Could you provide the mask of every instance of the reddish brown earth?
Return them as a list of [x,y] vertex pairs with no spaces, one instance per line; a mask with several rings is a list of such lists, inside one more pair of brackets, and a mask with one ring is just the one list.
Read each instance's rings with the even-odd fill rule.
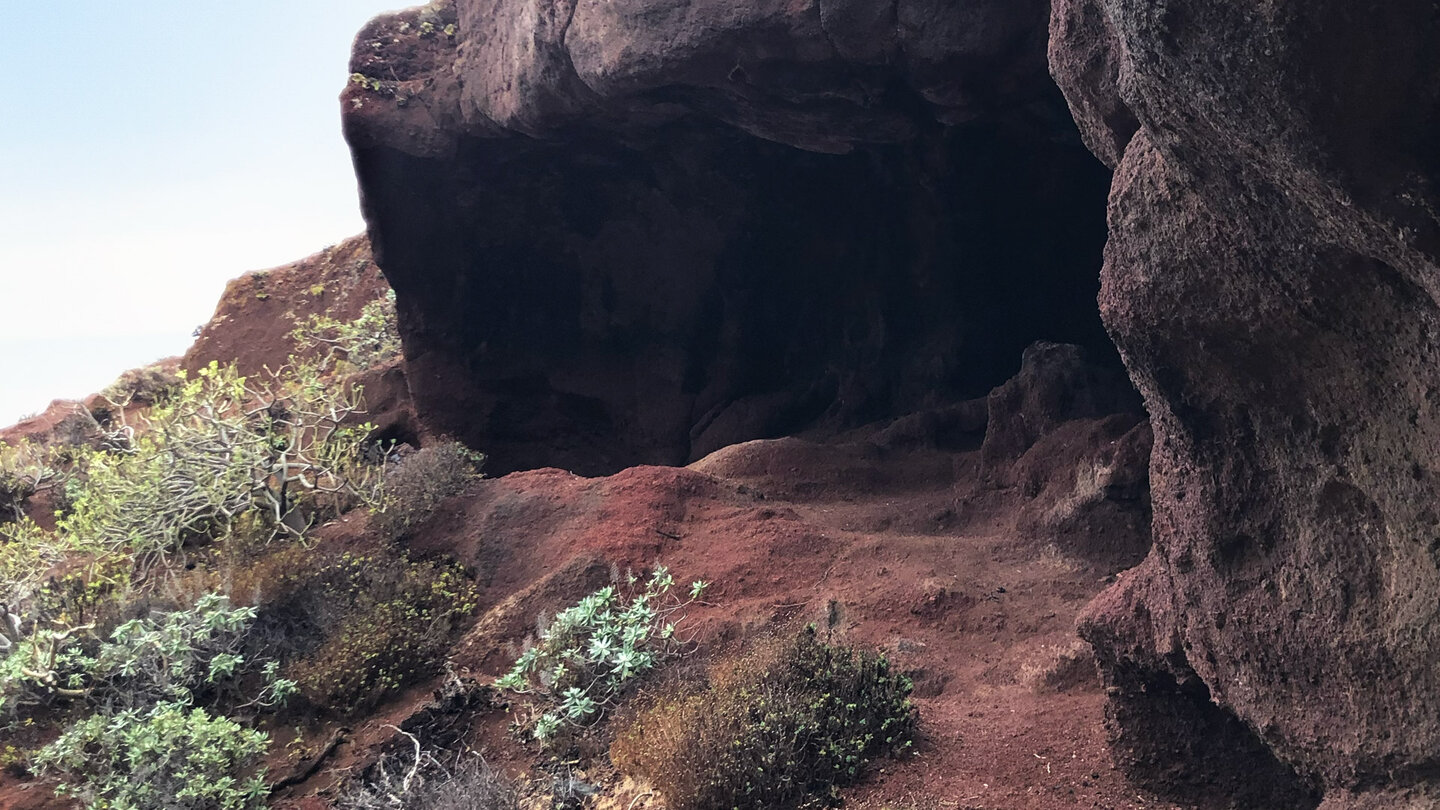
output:
[[[919,757],[889,762],[848,795],[856,808],[1177,808],[1129,786],[1111,760],[1103,724],[1105,698],[1092,657],[1073,633],[1076,616],[1119,570],[1143,553],[1148,537],[1132,484],[1144,480],[1144,453],[1135,451],[1137,415],[1106,413],[1125,393],[1066,347],[1040,346],[1028,353],[1023,374],[991,397],[819,442],[798,437],[730,446],[687,468],[636,467],[599,479],[548,468],[485,480],[450,501],[408,541],[413,553],[454,555],[473,570],[482,589],[482,610],[451,656],[459,673],[483,681],[504,671],[541,612],[551,614],[610,581],[613,572],[664,562],[683,583],[700,577],[716,584],[687,621],[700,644],[696,660],[740,649],[757,638],[836,614],[842,640],[883,649],[914,678],[924,731]],[[278,795],[277,807],[320,808],[336,797],[337,783],[356,775],[397,742],[390,725],[409,727],[426,708],[438,683],[421,685],[364,717],[345,721],[351,730],[313,778]],[[469,731],[464,738],[517,778],[534,777],[539,753],[505,734],[510,715],[483,704],[441,716]],[[586,772],[621,807],[661,807],[601,765]],[[363,515],[354,514],[321,530],[321,545],[371,546]],[[21,783],[0,787],[0,806],[37,810],[58,806],[42,787]],[[320,749],[342,721],[300,717],[309,751]],[[279,752],[270,766],[277,777],[295,766]],[[277,741],[288,743],[294,719],[274,728]],[[1106,484],[1096,488],[1094,470],[1105,469]]]
[[213,361],[234,363],[243,375],[260,374],[266,366],[275,368],[295,351],[296,343],[289,335],[298,323],[312,314],[324,314],[341,321],[354,320],[366,304],[383,296],[389,287],[373,259],[368,238],[362,235],[351,238],[304,259],[272,269],[250,272],[229,282],[210,320],[202,327],[182,361],[181,367],[191,372]]
[[[606,478],[584,478],[550,468],[480,482],[467,494],[450,500],[410,545],[415,551],[454,554],[477,571],[489,609],[455,651],[459,671],[485,679],[502,673],[540,612],[554,613],[609,580],[611,563],[621,570],[665,562],[682,582],[701,577],[715,583],[705,605],[692,608],[690,620],[705,653],[734,648],[742,640],[809,620],[824,623],[831,600],[841,605],[841,638],[882,648],[915,677],[925,737],[920,756],[907,762],[882,763],[884,772],[851,794],[856,807],[880,807],[908,801],[921,808],[1172,808],[1129,787],[1111,761],[1102,724],[1104,695],[1092,661],[1073,633],[1079,610],[1110,581],[1111,570],[1017,533],[1015,517],[1026,500],[1016,489],[995,489],[982,482],[980,451],[881,450],[862,436],[849,444],[817,445],[802,439],[758,441],[727,448],[688,468],[636,467]],[[364,744],[394,736],[378,726],[406,716],[402,705],[356,725],[357,746],[343,748],[334,765],[352,768],[364,762]],[[521,773],[535,754],[496,734],[497,718],[478,721],[489,760]],[[1085,433],[1090,425],[1070,424],[1071,433]],[[609,782],[603,768],[590,776]]]
[[[408,542],[412,552],[451,554],[473,569],[482,588],[482,614],[451,657],[459,674],[483,681],[503,673],[542,613],[552,614],[625,571],[664,562],[682,582],[703,578],[715,583],[704,605],[692,608],[689,621],[704,657],[738,649],[755,638],[826,618],[837,604],[841,639],[883,649],[914,678],[925,734],[919,757],[882,764],[883,770],[850,794],[855,807],[980,808],[1173,808],[1125,783],[1110,757],[1102,721],[1105,698],[1092,658],[1073,632],[1081,608],[1114,578],[1117,548],[1136,558],[1148,538],[1120,487],[1095,497],[1087,474],[1098,465],[1111,467],[1117,480],[1144,470],[1143,454],[1128,461],[1129,432],[1112,427],[1116,415],[1068,415],[1040,392],[1058,366],[1073,380],[1085,374],[1063,362],[1046,366],[1040,350],[1008,394],[991,396],[989,421],[998,436],[1020,402],[1047,431],[986,458],[978,443],[961,451],[935,448],[936,427],[948,421],[934,414],[822,444],[799,437],[729,446],[688,468],[636,467],[599,479],[546,468],[483,481],[451,500]],[[319,807],[337,777],[357,773],[396,737],[384,724],[400,725],[427,702],[428,687],[354,724],[353,743],[342,746],[319,778],[283,794],[294,807]],[[519,778],[530,774],[539,754],[503,733],[509,715],[484,709],[455,723],[475,729],[467,740]],[[1052,511],[1062,488],[1074,493],[1069,510],[1089,518],[1087,537],[1020,527],[1022,517],[1037,509]],[[585,777],[603,784],[616,806],[660,807],[637,787],[619,784],[602,759]],[[363,519],[330,526],[323,543],[365,543]],[[1029,493],[1021,481],[1037,475],[1046,485]]]
[[[191,372],[212,362],[233,363],[243,375],[264,375],[266,368],[279,369],[298,348],[290,332],[312,315],[322,315],[343,322],[356,319],[367,304],[384,296],[391,289],[374,261],[367,236],[362,235],[351,238],[304,259],[277,268],[249,273],[229,282],[210,320],[204,325],[179,365]],[[377,426],[376,438],[418,443],[419,426],[414,418],[404,366],[397,361],[364,371],[347,383],[363,386],[365,413],[358,417]]]

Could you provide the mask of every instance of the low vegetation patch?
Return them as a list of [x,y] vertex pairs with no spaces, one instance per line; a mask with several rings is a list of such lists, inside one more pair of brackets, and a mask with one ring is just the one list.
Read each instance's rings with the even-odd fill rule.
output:
[[870,760],[911,750],[918,717],[909,698],[912,686],[880,655],[826,642],[811,627],[788,643],[775,644],[715,670],[706,689],[686,695],[659,698],[620,732],[611,750],[612,761],[624,772],[649,779],[673,810],[768,810],[825,805],[836,800],[838,788],[858,780]]
[[35,763],[67,780],[55,792],[80,798],[90,810],[140,810],[154,807],[181,810],[248,810],[265,806],[269,789],[263,772],[252,768],[268,747],[269,737],[264,732],[246,728],[227,718],[212,716],[203,709],[165,702],[147,710],[130,710],[111,715],[95,714],[73,725],[37,755]]
[[[342,363],[350,370],[364,370],[383,364],[399,356],[401,347],[394,291],[390,290],[381,298],[366,304],[357,318],[351,321],[341,321],[326,314],[313,314],[298,324],[291,334],[301,352],[318,354],[322,368],[331,369]],[[354,73],[351,80],[378,91],[380,81]]]
[[455,631],[477,608],[477,590],[462,568],[456,564],[410,558],[392,551],[330,553],[290,547],[264,556],[232,574],[232,592],[260,606],[260,636],[266,645],[266,654],[286,661],[285,674],[296,681],[300,694],[318,709],[349,714],[370,707],[402,688],[438,672]]
[[[631,682],[654,669],[664,659],[680,652],[684,645],[678,635],[679,613],[702,596],[709,583],[700,580],[691,584],[686,602],[672,597],[673,577],[664,566],[658,567],[632,597],[624,599],[615,585],[604,588],[558,614],[550,624],[542,626],[539,639],[525,650],[508,674],[497,681],[495,686],[531,697],[534,712],[527,724],[536,740],[551,743],[561,731],[592,723],[613,706]],[[639,582],[632,575],[626,584],[637,588]]]
[[460,493],[472,482],[480,478],[485,456],[455,442],[446,442],[421,449],[408,455],[387,469],[383,481],[383,494],[372,516],[371,525],[381,537],[393,540],[403,538],[432,515],[444,499]]
[[231,607],[226,598],[209,593],[187,609],[159,612],[118,625],[102,640],[92,633],[94,626],[26,627],[21,621],[6,622],[12,640],[0,662],[0,726],[12,727],[31,707],[46,706],[77,718],[31,758],[31,766],[64,780],[57,793],[79,797],[90,809],[154,808],[246,810],[262,806],[267,791],[263,772],[252,767],[268,745],[268,736],[226,717],[221,713],[278,707],[295,689],[295,683],[277,676],[277,663],[249,660],[239,652],[255,615],[253,609]]
[[[338,374],[387,360],[399,350],[392,297],[370,304],[353,323],[311,319],[311,339],[325,350],[254,377],[215,363],[187,377],[152,368],[127,374],[104,393],[114,404],[100,425],[82,410],[85,431],[51,431],[44,444],[0,445],[0,738],[0,766],[12,772],[49,775],[90,810],[251,810],[265,806],[270,790],[259,762],[269,749],[269,736],[254,726],[260,715],[301,694],[320,714],[362,711],[441,669],[455,632],[477,608],[477,590],[463,567],[445,561],[413,559],[384,541],[409,533],[438,503],[476,478],[481,457],[453,444],[418,452],[387,481],[386,468],[395,455],[371,441],[372,426],[360,423],[363,392]],[[503,799],[507,786],[492,773],[452,763],[450,768],[404,774],[407,807],[468,807]],[[312,528],[359,506],[374,509],[394,520],[383,542],[346,553],[319,549]],[[38,521],[31,499],[48,489]],[[387,793],[383,807],[402,807]]]
[[144,367],[128,370],[99,393],[101,397],[115,407],[148,406],[156,404],[172,396],[183,383],[183,378],[177,371],[163,363],[156,363]]

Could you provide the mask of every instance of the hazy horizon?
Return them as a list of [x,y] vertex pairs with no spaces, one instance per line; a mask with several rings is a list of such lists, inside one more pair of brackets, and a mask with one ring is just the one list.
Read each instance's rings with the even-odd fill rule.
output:
[[185,351],[194,328],[209,319],[228,279],[302,258],[364,230],[350,160],[341,135],[338,96],[345,83],[350,42],[369,17],[402,5],[368,0],[313,0],[304,4],[258,0],[242,7],[142,0],[124,4],[81,0],[68,4],[6,4],[0,11],[0,67],[23,80],[0,134],[0,301],[0,425],[7,425],[59,398],[74,398],[97,390],[126,369]]

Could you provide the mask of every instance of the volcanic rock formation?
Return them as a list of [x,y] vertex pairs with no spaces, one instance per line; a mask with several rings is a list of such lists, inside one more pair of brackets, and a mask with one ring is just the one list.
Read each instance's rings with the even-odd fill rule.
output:
[[[1152,468],[1155,549],[1147,560],[1093,606],[1084,627],[1119,695],[1110,710],[1122,752],[1141,776],[1190,767],[1189,778],[1205,784],[1235,761],[1206,772],[1205,755],[1250,731],[1296,773],[1284,794],[1236,799],[1249,806],[1305,806],[1323,789],[1327,807],[1434,807],[1440,800],[1440,698],[1440,550],[1436,476],[1440,437],[1440,204],[1440,6],[1428,0],[1383,3],[1057,0],[1052,17],[1051,66],[1094,153],[1116,165],[1100,301],[1103,317],[1147,403],[1154,429]],[[1214,729],[1210,745],[1193,745],[1198,722]],[[1179,750],[1196,753],[1189,765],[1165,760]]]
[[1115,358],[1094,310],[1107,173],[1084,149],[1044,68],[1044,2],[770,2],[675,4],[668,0],[544,3],[459,1],[379,18],[358,36],[343,108],[377,259],[397,292],[411,388],[426,428],[484,447],[497,471],[547,465],[600,474],[638,463],[683,463],[726,445],[815,425],[843,427],[980,395],[1012,375],[1023,348],[1039,338],[1087,345],[1097,358]]
[[[1121,760],[1151,787],[1208,791],[1217,806],[1434,806],[1440,765],[1440,550],[1435,459],[1440,448],[1440,231],[1435,184],[1440,166],[1440,10],[1432,0],[1239,3],[1234,0],[1055,0],[1049,14],[1049,64],[1081,129],[1077,138],[1044,73],[1045,3],[829,0],[680,3],[665,0],[456,0],[377,19],[358,36],[343,107],[377,259],[398,293],[410,386],[425,426],[485,448],[501,470],[547,464],[598,473],[641,462],[679,463],[738,440],[954,406],[1010,377],[1022,349],[1038,338],[1083,344],[1103,361],[1107,347],[1091,305],[1106,177],[1078,140],[1114,169],[1099,311],[1152,415],[1155,551],[1093,605],[1084,627],[1114,688],[1110,716]],[[1122,455],[1142,452],[1150,436],[1136,427]]]

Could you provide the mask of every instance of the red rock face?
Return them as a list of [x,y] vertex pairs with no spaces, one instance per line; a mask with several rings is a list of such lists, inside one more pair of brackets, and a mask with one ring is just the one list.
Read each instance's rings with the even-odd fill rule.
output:
[[[1100,305],[1103,317],[1147,403],[1155,433],[1151,472],[1155,548],[1148,560],[1092,606],[1084,627],[1118,692],[1110,714],[1136,773],[1206,765],[1202,752],[1177,740],[1186,727],[1165,717],[1223,706],[1333,807],[1433,807],[1440,736],[1440,556],[1437,552],[1437,453],[1440,449],[1440,222],[1435,184],[1440,176],[1440,15],[1434,3],[1405,0],[1365,6],[1341,2],[1271,3],[1082,0],[1055,3],[1051,66],[1096,154],[1119,162],[1112,190]],[[1163,751],[1194,752],[1189,763],[1166,762]],[[1251,806],[1284,806],[1251,796]],[[1178,684],[1161,700],[1159,683]]]
[[888,416],[973,395],[1008,377],[1021,348],[1038,338],[1093,344],[1085,217],[1101,206],[1062,114],[1050,106],[1039,55],[1049,35],[1049,63],[1089,149],[1114,168],[1099,310],[1152,416],[1155,551],[1092,606],[1084,626],[1116,691],[1110,712],[1121,756],[1146,783],[1213,790],[1215,806],[1311,807],[1427,806],[1440,749],[1440,562],[1436,475],[1440,446],[1440,199],[1440,16],[1433,1],[1055,0],[1046,32],[1043,3],[1001,3],[566,0],[557,4],[460,0],[378,19],[359,35],[343,107],[377,258],[399,294],[410,384],[424,420],[491,452],[501,470],[550,463],[593,473],[640,462],[678,463],[737,440]]
[[497,471],[552,465],[592,474],[640,463],[681,464],[735,442],[818,426],[850,426],[983,394],[1013,374],[1025,347],[1037,338],[1085,344],[1099,357],[1114,357],[1094,309],[1106,173],[1083,148],[1043,67],[1044,3],[772,3],[578,2],[553,5],[467,0],[378,19],[360,33],[352,61],[357,78],[341,99],[376,255],[398,295],[410,386],[427,427],[485,449]]

